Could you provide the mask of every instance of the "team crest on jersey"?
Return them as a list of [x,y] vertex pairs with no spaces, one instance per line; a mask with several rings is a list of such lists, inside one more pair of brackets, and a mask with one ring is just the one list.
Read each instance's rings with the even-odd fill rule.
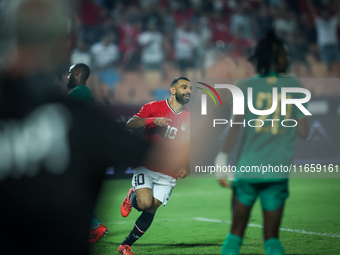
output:
[[181,129],[182,131],[186,131],[187,127],[187,124],[184,122],[182,122],[181,125]]

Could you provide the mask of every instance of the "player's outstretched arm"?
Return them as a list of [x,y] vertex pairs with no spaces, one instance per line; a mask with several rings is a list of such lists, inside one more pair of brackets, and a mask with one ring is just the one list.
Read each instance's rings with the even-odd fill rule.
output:
[[154,119],[154,124],[156,124],[156,125],[161,127],[170,125],[167,123],[173,120],[170,120],[172,119],[161,117],[157,117],[155,118]]
[[161,117],[144,118],[140,118],[136,116],[133,116],[132,118],[128,120],[126,124],[126,128],[132,129],[136,129],[144,127],[153,124],[161,127],[166,126],[168,126],[168,122],[173,120],[167,118]]
[[126,124],[126,128],[131,129],[137,129],[141,128],[145,126],[145,122],[146,118],[140,118],[136,116],[134,116],[128,120]]
[[[240,125],[235,125],[231,127],[230,127],[223,149],[218,154],[215,159],[215,165],[223,166],[227,165],[228,155],[236,143],[237,141],[240,130]],[[232,173],[218,173],[216,172],[215,176],[218,180],[219,184],[224,187],[230,188],[232,186],[223,178],[227,178],[230,182],[232,182],[234,178],[234,174]],[[242,122],[242,121],[244,117],[243,115],[236,115],[234,119],[234,122]]]

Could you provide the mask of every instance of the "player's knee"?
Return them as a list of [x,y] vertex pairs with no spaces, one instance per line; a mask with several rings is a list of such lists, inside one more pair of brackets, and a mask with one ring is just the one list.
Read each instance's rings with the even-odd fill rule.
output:
[[150,200],[142,201],[144,200],[140,201],[138,199],[138,205],[139,209],[143,210],[147,210],[152,208],[152,200],[148,201]]
[[156,199],[155,200],[154,208],[157,209],[161,204],[162,206],[162,202]]

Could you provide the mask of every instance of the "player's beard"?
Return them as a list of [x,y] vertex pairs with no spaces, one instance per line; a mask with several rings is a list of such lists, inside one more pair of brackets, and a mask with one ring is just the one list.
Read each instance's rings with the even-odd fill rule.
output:
[[176,92],[175,96],[177,101],[181,104],[184,105],[188,103],[189,103],[190,99],[190,96],[189,99],[188,99],[183,96],[187,95],[191,96],[190,95],[190,93],[184,94],[180,94]]
[[74,77],[71,76],[68,81],[67,85],[66,85],[68,89],[72,89],[76,87],[77,85],[75,80]]

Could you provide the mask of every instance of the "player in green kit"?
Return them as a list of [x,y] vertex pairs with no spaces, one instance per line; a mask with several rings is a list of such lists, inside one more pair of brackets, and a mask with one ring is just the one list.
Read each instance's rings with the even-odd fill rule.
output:
[[[70,67],[69,72],[68,79],[67,88],[72,89],[67,96],[67,100],[72,101],[83,102],[91,104],[93,103],[93,98],[90,89],[86,86],[86,82],[90,74],[90,70],[88,66],[82,63],[78,63]],[[93,213],[93,217],[91,221],[91,231],[89,239],[89,243],[92,244],[97,243],[100,239],[102,237],[108,232],[108,229],[102,224]]]
[[[247,88],[252,87],[252,100],[254,108],[258,110],[266,110],[271,108],[273,100],[273,87],[277,87],[277,107],[274,113],[265,116],[253,114],[245,105],[245,115],[235,115],[233,122],[244,123],[245,128],[242,137],[236,166],[237,170],[233,184],[233,219],[231,229],[223,244],[221,254],[235,255],[239,253],[240,248],[252,207],[256,199],[260,198],[264,218],[263,229],[265,250],[268,255],[279,255],[286,254],[278,238],[280,225],[285,201],[288,196],[288,174],[281,170],[277,173],[247,172],[243,172],[239,170],[251,169],[252,166],[289,166],[294,149],[296,133],[303,138],[307,138],[309,129],[306,117],[296,105],[287,104],[286,115],[281,115],[281,88],[286,87],[301,87],[298,81],[283,74],[288,70],[289,60],[283,41],[275,35],[274,31],[269,31],[264,39],[259,41],[254,53],[249,59],[257,71],[258,75],[252,78],[238,82],[237,85],[242,91],[245,96],[245,102],[248,102]],[[241,124],[235,124],[230,127],[223,150],[219,152],[215,160],[215,164],[226,165],[228,154],[237,142]],[[297,121],[296,127],[285,127],[280,124],[285,119],[293,119]],[[287,93],[286,98],[304,98],[303,93]],[[286,126],[294,126],[287,121]],[[252,126],[248,125],[249,119]]]
[[67,88],[71,89],[67,97],[68,100],[76,101],[80,101],[88,103],[93,103],[93,99],[92,94],[90,90],[86,85],[86,82],[90,74],[90,70],[88,66],[84,64],[80,63],[70,66],[68,78]]

